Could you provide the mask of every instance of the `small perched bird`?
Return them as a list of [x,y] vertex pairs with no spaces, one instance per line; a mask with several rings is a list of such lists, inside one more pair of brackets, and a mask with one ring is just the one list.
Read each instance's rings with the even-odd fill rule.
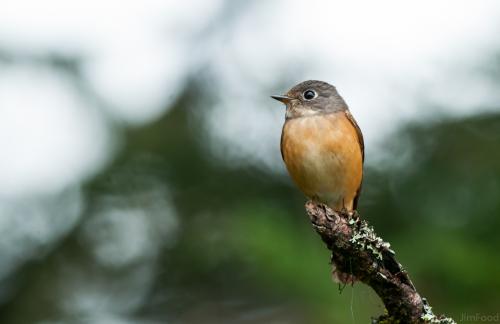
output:
[[281,136],[281,154],[290,175],[295,183],[306,196],[315,201],[323,203],[337,211],[346,210],[351,211],[357,208],[362,183],[364,155],[364,143],[361,131],[344,100],[338,93],[335,87],[325,82],[312,80],[303,82],[295,86],[284,95],[270,96],[286,105],[286,117]]

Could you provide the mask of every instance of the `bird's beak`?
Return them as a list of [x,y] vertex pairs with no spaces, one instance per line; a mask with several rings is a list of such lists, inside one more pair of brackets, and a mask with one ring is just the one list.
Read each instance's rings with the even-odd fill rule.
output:
[[285,104],[289,103],[292,99],[292,98],[287,96],[281,95],[273,95],[270,97],[281,102]]

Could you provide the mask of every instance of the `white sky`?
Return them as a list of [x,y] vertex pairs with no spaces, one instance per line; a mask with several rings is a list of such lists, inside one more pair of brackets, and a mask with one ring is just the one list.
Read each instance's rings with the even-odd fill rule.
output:
[[103,166],[106,160],[106,152],[111,150],[109,133],[102,116],[79,95],[69,79],[46,68],[31,66],[6,67],[0,64],[0,196],[16,196],[22,194],[50,193],[57,192],[71,185],[79,185],[82,180]]
[[211,23],[216,22],[224,6],[221,0],[197,1],[73,1],[51,0],[42,2],[25,0],[8,0],[3,2],[0,14],[0,42],[2,48],[29,53],[51,53],[75,54],[83,59],[83,75],[95,93],[107,103],[99,108],[81,96],[60,75],[36,67],[16,64],[7,68],[0,66],[0,192],[54,192],[91,176],[112,154],[104,116],[133,125],[142,125],[154,120],[167,110],[182,89],[188,77],[204,66],[212,72],[213,82],[209,85],[219,99],[212,107],[201,107],[214,155],[233,164],[249,163],[274,171],[283,171],[278,146],[284,108],[269,98],[270,94],[283,92],[304,79],[320,79],[335,84],[350,106],[365,134],[368,164],[377,160],[376,148],[383,143],[387,135],[406,122],[475,114],[481,109],[498,109],[500,93],[489,78],[476,72],[478,67],[488,71],[487,60],[499,46],[500,5],[498,1],[319,1],[259,1],[240,3],[229,23],[205,30]]
[[[318,79],[333,83],[347,102],[363,131],[367,147],[367,163],[373,163],[380,159],[385,137],[409,121],[420,121],[476,114],[487,109],[500,109],[500,93],[497,85],[488,76],[479,74],[477,67],[487,72],[492,53],[500,48],[500,3],[493,1],[416,1],[412,2],[392,1],[283,1],[255,3],[227,34],[217,53],[213,69],[218,77],[219,104],[206,117],[212,125],[210,132],[215,140],[213,147],[220,156],[231,156],[230,164],[249,163],[267,167],[274,171],[283,171],[278,145],[284,115],[283,106],[267,97],[271,92],[283,93],[295,84],[308,79]],[[277,81],[286,82],[277,88]]]

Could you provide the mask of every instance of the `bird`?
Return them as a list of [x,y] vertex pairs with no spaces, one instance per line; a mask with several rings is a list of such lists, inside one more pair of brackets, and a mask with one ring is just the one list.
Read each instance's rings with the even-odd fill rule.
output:
[[270,96],[286,105],[285,121],[282,130],[280,147],[283,160],[290,176],[299,189],[312,201],[325,204],[337,212],[346,211],[351,212],[357,209],[362,186],[364,157],[364,140],[361,130],[344,100],[338,93],[334,86],[326,82],[314,80],[309,80],[300,83],[293,87],[285,95],[276,95]]

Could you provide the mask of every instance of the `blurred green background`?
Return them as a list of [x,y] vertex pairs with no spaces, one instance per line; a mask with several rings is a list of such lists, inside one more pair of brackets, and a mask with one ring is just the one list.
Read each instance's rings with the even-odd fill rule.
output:
[[[217,74],[201,65],[182,78],[177,94],[163,98],[155,116],[137,123],[115,117],[106,107],[111,104],[92,87],[92,83],[83,72],[86,56],[71,51],[38,53],[5,43],[0,48],[0,66],[3,71],[21,65],[46,69],[65,78],[90,105],[102,109],[105,128],[112,144],[107,148],[108,158],[86,174],[50,193],[12,193],[6,183],[0,193],[0,259],[0,323],[365,323],[384,312],[383,305],[371,289],[359,283],[341,290],[332,280],[328,252],[311,227],[303,206],[305,199],[287,177],[278,161],[279,151],[274,137],[262,140],[273,142],[272,150],[260,152],[263,156],[272,155],[271,163],[254,162],[252,150],[247,157],[233,158],[232,152],[241,149],[207,133],[207,118],[218,127],[227,128],[227,121],[218,124],[218,112],[209,108],[233,93],[215,87]],[[500,234],[500,106],[479,101],[466,105],[466,114],[444,113],[453,110],[458,101],[448,100],[445,108],[420,94],[399,102],[403,107],[410,101],[422,118],[406,115],[377,142],[368,140],[368,160],[359,211],[391,245],[419,291],[431,304],[435,313],[448,315],[460,322],[465,314],[496,315],[500,310]],[[288,72],[256,85],[257,92],[245,89],[267,113],[247,122],[269,125],[278,136],[284,112],[267,97],[298,82],[309,66],[307,60],[292,60]],[[494,90],[500,86],[499,52],[494,49],[472,65],[477,73],[486,77]],[[246,6],[226,4],[213,21],[245,20],[239,15]],[[352,106],[354,116],[362,115],[360,125],[371,129],[367,134],[386,133],[385,126],[371,119]],[[24,121],[41,122],[23,110],[21,133],[31,133]],[[24,143],[13,136],[0,143],[21,147]],[[225,29],[223,23],[215,26],[207,24],[198,36],[212,33],[210,28]],[[6,114],[9,102],[0,100],[0,118]],[[243,137],[238,139],[241,146],[257,145]],[[72,166],[69,162],[54,172],[56,176]],[[383,152],[384,159],[370,162],[377,152]],[[52,155],[40,150],[40,160]],[[87,158],[86,151],[82,150],[78,160]],[[11,150],[1,156],[8,162]],[[247,109],[246,116],[256,115],[255,111]],[[265,16],[266,9],[259,8],[256,12]],[[135,69],[142,71],[141,63],[135,62]],[[91,139],[98,142],[100,133]]]
[[[182,96],[169,114],[148,126],[128,131],[125,136],[127,144],[112,165],[84,187],[88,200],[87,213],[98,207],[98,201],[109,195],[124,198],[125,208],[133,208],[152,199],[147,179],[168,183],[173,188],[170,193],[181,222],[176,243],[163,249],[158,256],[157,275],[143,305],[134,312],[133,318],[178,323],[334,323],[362,322],[384,311],[381,303],[371,290],[359,284],[339,292],[330,275],[329,254],[310,226],[303,209],[304,197],[280,177],[272,177],[254,168],[224,168],[207,156],[196,127],[189,123],[189,96]],[[500,281],[499,237],[500,151],[500,115],[483,115],[473,118],[404,127],[397,135],[408,140],[418,153],[417,164],[408,169],[378,171],[368,167],[360,211],[393,247],[421,293],[431,302],[436,312],[445,313],[458,319],[462,313],[494,313],[498,310]],[[93,263],[79,237],[84,224],[80,223],[60,244],[40,259],[27,264],[11,279],[17,290],[2,307],[0,315],[3,323],[22,323],[59,317],[59,312],[54,301],[66,267],[76,267],[112,281],[128,269],[107,269]],[[120,294],[120,288],[112,293]]]

